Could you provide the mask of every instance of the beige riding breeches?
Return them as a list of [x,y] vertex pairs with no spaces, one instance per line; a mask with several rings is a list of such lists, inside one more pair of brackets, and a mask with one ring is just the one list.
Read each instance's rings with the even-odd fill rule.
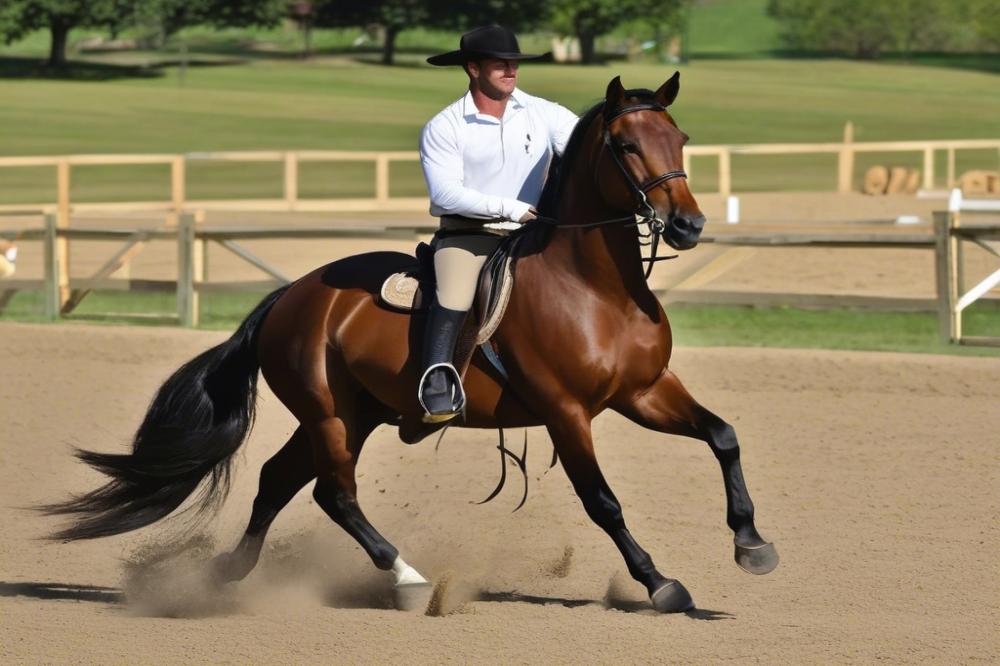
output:
[[466,311],[470,309],[473,303],[477,286],[479,273],[491,253],[504,238],[497,235],[457,235],[444,238],[438,241],[434,256],[434,266],[437,285],[436,290],[437,300],[439,304],[451,310]]

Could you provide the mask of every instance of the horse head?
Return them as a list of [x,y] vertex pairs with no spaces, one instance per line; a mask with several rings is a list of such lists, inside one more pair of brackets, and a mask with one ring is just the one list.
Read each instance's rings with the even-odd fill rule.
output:
[[598,187],[605,201],[617,209],[633,211],[660,227],[667,243],[677,250],[691,249],[696,245],[706,221],[688,186],[686,173],[683,168],[683,147],[689,138],[678,126],[667,110],[679,92],[679,72],[675,72],[655,93],[641,90],[626,91],[618,76],[609,83],[603,108],[604,145],[598,173]]

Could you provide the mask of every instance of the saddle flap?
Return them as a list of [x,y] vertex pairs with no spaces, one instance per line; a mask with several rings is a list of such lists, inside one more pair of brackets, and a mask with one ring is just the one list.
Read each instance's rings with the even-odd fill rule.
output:
[[[463,325],[457,341],[454,357],[454,365],[463,379],[475,347],[487,342],[495,332],[503,318],[512,292],[514,258],[522,235],[513,235],[506,238],[489,257],[480,272],[473,309]],[[421,242],[416,251],[418,263],[411,271],[394,273],[385,280],[380,291],[380,298],[384,304],[405,312],[419,310],[425,307],[428,301],[425,295],[433,292],[433,248]]]

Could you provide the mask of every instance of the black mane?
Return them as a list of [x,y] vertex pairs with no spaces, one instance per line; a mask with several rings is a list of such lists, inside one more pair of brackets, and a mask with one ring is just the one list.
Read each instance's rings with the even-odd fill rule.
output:
[[[542,216],[553,218],[558,218],[558,204],[563,190],[564,182],[563,176],[566,171],[575,161],[587,129],[598,114],[602,113],[606,100],[602,100],[592,106],[581,116],[572,133],[562,156],[554,156],[549,168],[549,172],[537,208]],[[652,90],[641,88],[625,90],[625,98],[637,97],[642,101],[652,101],[655,95]]]

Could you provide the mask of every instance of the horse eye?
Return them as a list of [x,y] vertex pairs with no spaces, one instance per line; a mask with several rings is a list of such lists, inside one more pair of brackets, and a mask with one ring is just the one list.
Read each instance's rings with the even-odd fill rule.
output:
[[638,154],[639,150],[637,145],[633,143],[624,143],[621,147],[622,151],[626,153],[631,153]]

